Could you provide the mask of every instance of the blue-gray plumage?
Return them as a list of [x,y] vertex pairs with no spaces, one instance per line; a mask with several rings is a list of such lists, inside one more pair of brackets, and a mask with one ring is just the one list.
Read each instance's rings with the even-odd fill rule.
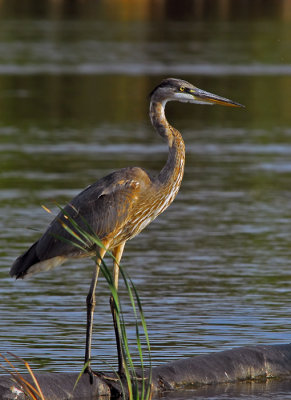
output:
[[[199,104],[219,104],[228,106],[241,107],[240,104],[204,91],[183,80],[169,78],[164,80],[152,92],[150,98],[150,119],[155,129],[167,143],[169,149],[167,163],[156,177],[150,176],[145,170],[138,167],[126,168],[117,171],[99,180],[76,196],[52,222],[42,237],[14,262],[10,272],[11,276],[21,278],[40,271],[46,270],[61,264],[68,259],[89,256],[94,253],[99,252],[90,288],[87,298],[87,323],[85,361],[88,373],[92,374],[90,366],[93,316],[95,304],[95,291],[101,262],[107,250],[111,250],[115,257],[113,274],[115,287],[118,288],[119,263],[121,259],[125,243],[136,235],[169,206],[178,193],[183,176],[185,157],[185,147],[181,134],[169,124],[165,116],[165,105],[169,101],[189,102]],[[89,243],[85,251],[79,249],[71,243],[60,239],[74,240],[70,233],[63,227],[62,221],[67,224],[66,214],[70,215],[77,224],[86,230],[94,231],[102,242],[104,247],[97,249]],[[119,374],[123,372],[123,359],[120,340],[115,318],[115,313],[112,307],[113,318],[117,342],[119,365]]]
[[[138,199],[148,197],[147,186],[154,181],[144,170],[136,167],[129,167],[114,172],[89,186],[79,194],[57,215],[41,238],[28,249],[23,255],[16,259],[9,273],[19,279],[37,272],[49,269],[61,264],[67,259],[88,256],[96,252],[96,247],[88,245],[86,253],[69,242],[77,242],[62,224],[70,225],[65,216],[68,215],[73,218],[77,225],[85,230],[95,232],[99,239],[110,243],[110,248],[114,248],[132,237],[134,233],[128,216],[135,210]],[[122,231],[118,234],[122,226]]]

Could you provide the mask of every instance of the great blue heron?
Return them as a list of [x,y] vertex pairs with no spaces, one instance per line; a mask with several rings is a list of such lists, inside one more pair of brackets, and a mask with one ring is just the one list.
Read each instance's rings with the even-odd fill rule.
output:
[[[23,278],[34,273],[47,270],[61,264],[68,259],[90,256],[97,249],[88,247],[85,252],[81,250],[69,242],[72,238],[62,224],[68,213],[79,225],[88,230],[84,220],[103,242],[104,247],[100,247],[96,264],[87,299],[87,322],[85,360],[88,372],[92,373],[90,366],[93,316],[95,304],[95,291],[101,262],[107,250],[111,250],[114,257],[113,277],[116,290],[118,286],[119,265],[126,242],[138,234],[152,221],[170,205],[178,193],[183,176],[185,156],[185,147],[181,134],[169,124],[165,116],[165,105],[169,101],[189,102],[199,104],[219,104],[227,106],[242,107],[242,105],[225,98],[204,91],[183,80],[170,78],[164,80],[152,91],[150,99],[150,118],[153,126],[160,136],[167,141],[169,149],[167,162],[158,175],[154,177],[141,168],[137,167],[129,167],[118,170],[99,180],[76,196],[59,214],[52,222],[44,234],[24,254],[17,258],[9,273],[17,278]],[[123,364],[122,353],[119,348],[118,356],[119,362],[119,373],[123,373]],[[121,346],[117,337],[117,347]],[[68,241],[60,240],[60,236]]]

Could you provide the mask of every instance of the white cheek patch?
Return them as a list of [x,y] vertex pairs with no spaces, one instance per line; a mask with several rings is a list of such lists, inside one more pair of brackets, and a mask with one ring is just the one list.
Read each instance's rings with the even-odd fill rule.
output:
[[187,103],[187,102],[197,104],[209,105],[213,105],[213,103],[206,100],[204,100],[198,97],[197,96],[196,98],[194,93],[192,94],[185,92],[176,92],[178,93],[174,93],[170,100],[169,98],[168,101],[177,101]]
[[173,99],[174,100],[181,102],[193,102],[194,98],[193,95],[190,94],[185,92],[178,92],[174,94]]

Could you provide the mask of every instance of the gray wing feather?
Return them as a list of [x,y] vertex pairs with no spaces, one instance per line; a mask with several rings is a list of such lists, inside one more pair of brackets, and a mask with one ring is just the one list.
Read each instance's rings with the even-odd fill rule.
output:
[[[88,243],[87,247],[84,252],[72,243],[77,241],[63,226],[64,223],[75,231],[76,230],[65,216],[68,215],[73,218],[74,222],[84,230],[90,233],[94,232],[101,240],[111,233],[118,227],[122,227],[125,222],[132,204],[132,200],[135,196],[139,187],[139,183],[133,179],[140,169],[134,168],[124,168],[105,177],[88,187],[74,198],[57,216],[51,223],[46,231],[39,240],[32,245],[24,254],[16,259],[11,269],[10,274],[17,277],[23,277],[28,274],[31,266],[35,265],[35,271],[47,269],[60,264],[67,258],[76,257],[86,254],[93,250],[92,243]],[[30,271],[34,271],[33,267]]]
[[[132,180],[132,168],[127,168],[115,172],[105,177],[88,187],[75,197],[58,215],[52,222],[44,234],[37,243],[36,250],[36,254],[41,260],[59,256],[72,257],[77,256],[82,253],[79,248],[68,242],[73,240],[72,235],[66,231],[62,225],[61,221],[70,226],[63,214],[68,214],[73,218],[77,225],[89,233],[93,231],[101,240],[118,226],[122,226],[127,216],[132,203],[132,195],[133,191]],[[88,251],[93,250],[88,247]]]

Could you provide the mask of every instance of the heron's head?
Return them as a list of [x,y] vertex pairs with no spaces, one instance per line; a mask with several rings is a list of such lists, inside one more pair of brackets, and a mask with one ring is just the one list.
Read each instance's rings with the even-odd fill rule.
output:
[[209,104],[207,105],[218,104],[227,106],[238,107],[245,107],[238,103],[233,101],[202,90],[194,86],[188,82],[183,80],[172,78],[167,78],[162,81],[150,94],[152,101],[157,101],[162,103],[165,105],[167,101],[171,101],[188,102],[198,104]]

